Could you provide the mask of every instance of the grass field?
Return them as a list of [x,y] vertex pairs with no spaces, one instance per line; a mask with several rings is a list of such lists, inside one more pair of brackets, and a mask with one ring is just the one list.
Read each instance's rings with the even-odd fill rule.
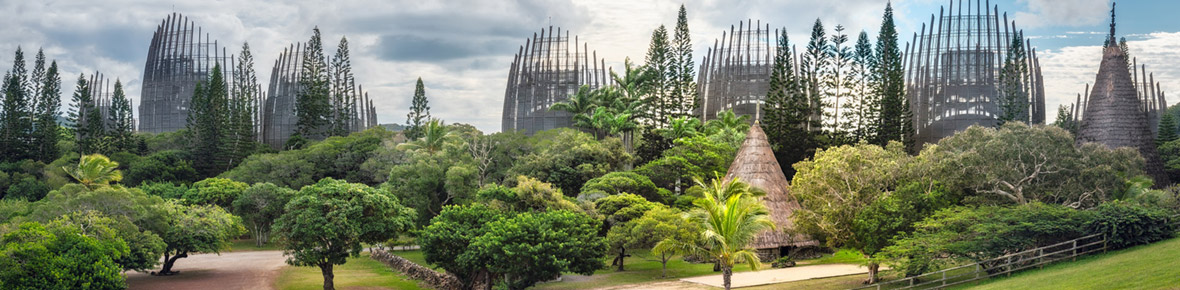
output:
[[[408,290],[425,289],[419,285],[417,281],[411,280],[400,273],[394,272],[384,264],[369,258],[366,253],[361,257],[348,259],[347,264],[334,266],[334,284],[337,289],[363,289],[367,290],[388,289]],[[323,289],[323,277],[318,267],[300,267],[288,266],[283,268],[276,282],[276,288],[283,290],[304,290]]]
[[228,252],[260,251],[282,250],[277,243],[273,242],[267,244],[262,247],[257,247],[254,239],[243,239],[239,240],[232,240],[231,248]]
[[1043,269],[1030,270],[1014,274],[1010,277],[996,278],[957,288],[977,290],[1000,289],[1180,289],[1180,252],[1180,237],[1170,240],[1123,250],[1081,258],[1074,262],[1061,262],[1047,266]]

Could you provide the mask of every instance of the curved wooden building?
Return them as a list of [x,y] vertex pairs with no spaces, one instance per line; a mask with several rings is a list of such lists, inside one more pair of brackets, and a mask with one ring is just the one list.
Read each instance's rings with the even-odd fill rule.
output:
[[205,80],[216,63],[220,63],[225,76],[231,76],[233,57],[197,25],[186,17],[177,13],[173,13],[162,21],[153,35],[144,70],[139,111],[139,131],[155,133],[170,132],[185,128],[191,99],[196,83]]
[[555,103],[565,101],[583,85],[588,85],[592,89],[610,85],[610,80],[604,59],[599,59],[594,51],[590,51],[587,44],[582,43],[580,49],[576,35],[571,43],[569,31],[562,32],[561,28],[550,27],[527,40],[520,48],[511,65],[506,89],[502,119],[502,131],[520,131],[530,135],[539,131],[572,126],[572,115],[567,112],[548,110]]
[[714,118],[718,112],[732,110],[738,115],[749,115],[753,121],[761,120],[762,108],[769,89],[769,81],[774,64],[777,29],[772,33],[768,24],[763,25],[761,21],[748,20],[744,23],[739,22],[736,28],[732,25],[727,35],[724,31],[720,39],[715,40],[714,46],[708,49],[701,64],[697,84],[701,107],[699,116],[703,122]]

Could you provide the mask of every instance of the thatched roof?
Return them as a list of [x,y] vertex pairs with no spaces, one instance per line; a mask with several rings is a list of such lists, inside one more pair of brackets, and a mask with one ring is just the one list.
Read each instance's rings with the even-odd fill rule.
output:
[[765,232],[757,236],[752,244],[753,249],[767,249],[788,246],[797,246],[818,245],[816,241],[804,235],[794,239],[783,231],[793,228],[792,216],[794,211],[801,208],[798,202],[789,196],[787,191],[788,181],[785,176],[771,149],[766,136],[759,124],[755,123],[750,128],[724,180],[729,183],[736,177],[756,188],[763,190],[766,194],[762,199],[769,210],[771,218],[777,226],[776,230]]
[[1109,148],[1127,147],[1136,148],[1146,160],[1146,172],[1154,178],[1157,184],[1168,184],[1168,178],[1163,169],[1163,164],[1157,151],[1144,107],[1138,96],[1128,69],[1127,55],[1121,49],[1114,38],[1113,23],[1111,33],[1107,41],[1112,44],[1105,48],[1101,64],[1085,110],[1077,138],[1077,144],[1092,142],[1102,144]]

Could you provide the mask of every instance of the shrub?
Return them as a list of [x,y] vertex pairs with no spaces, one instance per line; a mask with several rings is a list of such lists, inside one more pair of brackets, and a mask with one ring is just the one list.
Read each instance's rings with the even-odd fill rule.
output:
[[639,195],[650,201],[664,203],[670,202],[670,198],[667,195],[671,193],[667,190],[661,191],[648,177],[632,172],[612,172],[605,175],[587,181],[581,188],[582,194],[601,191],[608,195],[614,195],[624,193],[629,193]]
[[1149,208],[1122,201],[1115,201],[1103,204],[1093,210],[1094,218],[1090,225],[1090,231],[1094,233],[1103,233],[1107,235],[1108,246],[1112,249],[1119,249],[1142,244],[1146,244],[1170,238],[1175,235],[1176,229],[1173,224],[1169,222],[1169,215],[1163,210],[1156,208]]

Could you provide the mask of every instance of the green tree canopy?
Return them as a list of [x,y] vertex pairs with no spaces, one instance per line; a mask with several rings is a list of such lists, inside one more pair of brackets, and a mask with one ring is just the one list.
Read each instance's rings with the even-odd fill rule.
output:
[[413,210],[400,205],[395,198],[364,185],[326,178],[313,185],[304,187],[285,207],[285,212],[275,222],[273,229],[283,241],[284,253],[288,258],[287,263],[296,266],[316,266],[320,268],[324,277],[324,290],[334,289],[333,266],[344,264],[349,256],[358,256],[364,243],[378,243],[389,239],[410,228],[415,214]]
[[283,214],[285,206],[294,195],[296,191],[269,183],[259,183],[246,188],[232,203],[233,211],[242,218],[244,223],[248,225],[256,241],[256,245],[260,247],[269,242],[271,228],[275,220]]

